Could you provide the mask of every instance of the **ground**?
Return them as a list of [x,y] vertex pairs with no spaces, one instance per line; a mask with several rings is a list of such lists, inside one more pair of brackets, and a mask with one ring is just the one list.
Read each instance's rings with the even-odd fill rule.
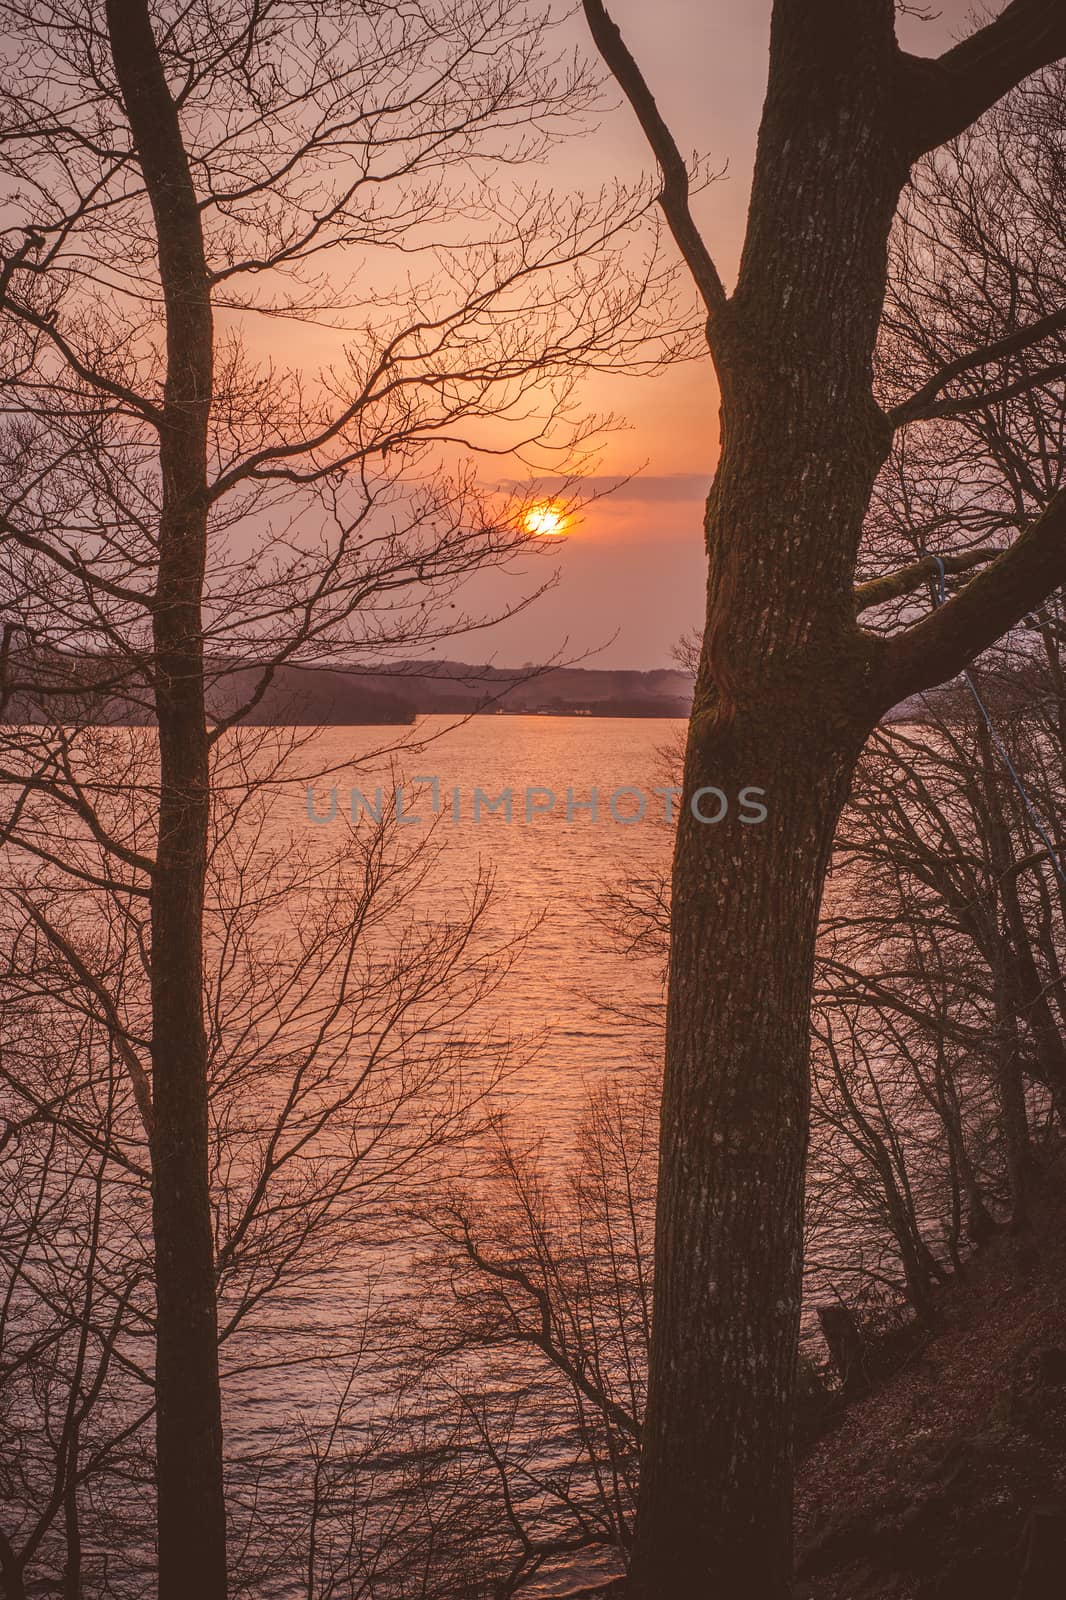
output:
[[[1032,1228],[1020,1236],[999,1232],[937,1296],[934,1325],[866,1399],[853,1403],[801,1460],[797,1485],[798,1600],[1066,1600],[1066,1153],[1045,1163],[1034,1200]],[[623,1600],[625,1590],[614,1585],[569,1600]]]
[[1066,1596],[1066,1164],[1061,1155],[1047,1167],[1036,1199],[1032,1230],[1016,1238],[1002,1232],[939,1294],[934,1327],[899,1370],[866,1399],[853,1405],[803,1461],[797,1484],[798,1600],[1059,1600]]

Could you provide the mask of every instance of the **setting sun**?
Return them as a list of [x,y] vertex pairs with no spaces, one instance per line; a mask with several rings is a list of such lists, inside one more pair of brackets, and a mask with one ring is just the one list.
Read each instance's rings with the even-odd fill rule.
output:
[[556,505],[547,503],[535,505],[526,512],[523,518],[523,526],[528,533],[540,537],[554,537],[562,535],[565,531],[566,519],[563,513]]

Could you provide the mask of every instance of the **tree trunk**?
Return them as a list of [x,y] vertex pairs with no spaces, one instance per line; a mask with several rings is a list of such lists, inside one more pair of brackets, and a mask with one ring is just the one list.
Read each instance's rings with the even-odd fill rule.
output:
[[62,1600],[82,1600],[82,1547],[78,1493],[78,1440],[76,1429],[66,1464],[66,1481],[64,1489],[64,1539],[65,1555],[62,1579]]
[[202,933],[209,799],[208,744],[205,718],[201,611],[207,535],[207,431],[213,380],[213,339],[210,293],[199,211],[175,105],[169,92],[144,0],[108,0],[107,13],[114,64],[155,221],[166,320],[167,362],[159,451],[162,489],[152,655],[160,770],[158,838],[151,902],[152,1106],[153,1219],[155,1252],[159,1600],[225,1600],[227,1588],[215,1273],[209,1180],[205,1026],[203,1014]]
[[873,355],[885,296],[889,231],[912,162],[960,133],[1024,76],[1066,53],[1062,0],[1014,0],[996,20],[934,62],[906,55],[895,40],[895,0],[773,0],[768,84],[737,289],[730,298],[691,213],[686,164],[638,66],[601,0],[581,0],[593,38],[632,107],[661,168],[660,206],[707,311],[707,336],[722,391],[721,459],[707,508],[708,606],[686,756],[686,800],[696,802],[699,788],[765,787],[770,818],[760,827],[703,824],[683,807],[675,849],[666,1052],[657,1215],[655,1306],[640,1492],[627,1600],[692,1600],[738,1594],[781,1600],[791,1592],[791,1437],[801,1279],[803,1176],[808,1120],[808,1008],[819,903],[835,827],[857,757],[873,724],[894,702],[952,676],[1063,582],[1066,495],[1058,496],[1011,549],[932,615],[886,639],[868,636],[856,623],[855,568],[865,514],[895,426],[922,414],[919,400],[887,417],[873,399]]
[[15,1552],[14,1548],[4,1535],[0,1532],[0,1592],[4,1600],[28,1600],[23,1567]]
[[714,780],[728,792],[734,770],[744,783],[773,770],[770,820],[740,836],[683,824],[674,882],[672,958],[657,1227],[657,1275],[650,1383],[631,1594],[641,1600],[748,1592],[772,1600],[791,1588],[791,1424],[800,1309],[803,1196],[809,1101],[808,1066],[809,998],[820,893],[833,830],[846,785],[848,761],[837,750],[803,751],[797,718],[791,749],[749,748],[748,766],[715,765]]
[[1019,890],[1017,865],[1010,832],[997,786],[998,773],[989,728],[979,719],[977,729],[986,800],[991,861],[1009,935],[1009,962],[1022,1016],[1034,1040],[1041,1075],[1052,1096],[1061,1120],[1066,1118],[1066,1047],[1048,1001],[1047,987],[1038,970]]
[[673,878],[671,954],[657,1224],[655,1319],[630,1600],[706,1600],[732,1594],[779,1600],[791,1593],[792,1423],[801,1290],[804,1172],[808,1133],[809,1004],[820,899],[836,826],[858,755],[878,714],[871,689],[878,645],[855,625],[853,567],[873,481],[889,447],[889,430],[871,398],[871,365],[885,285],[887,237],[908,165],[888,131],[894,38],[892,1],[857,7],[776,5],[768,98],[761,132],[747,242],[737,290],[713,324],[722,390],[722,458],[707,508],[708,618],[687,749],[685,797],[708,785],[765,787],[769,820],[758,826],[700,824],[687,805],[679,823]]
[[1029,1226],[1029,1199],[1031,1156],[1025,1088],[1018,1062],[1019,1053],[1017,1019],[1002,976],[997,974],[996,984],[997,1042],[996,1086],[1011,1202],[1011,1229],[1016,1232],[1024,1231]]
[[988,1210],[968,1151],[957,1094],[945,1056],[944,1041],[942,1037],[938,1042],[936,1075],[937,1093],[931,1100],[943,1124],[948,1149],[952,1187],[952,1217],[949,1256],[956,1271],[961,1265],[958,1249],[961,1219],[961,1196],[966,1196],[966,1228],[968,1239],[979,1244],[986,1242],[995,1232],[995,1222]]
[[997,1041],[996,1048],[996,1085],[1011,1201],[1011,1227],[1017,1233],[1027,1229],[1032,1158],[1024,1078],[1022,1072],[1019,1021],[1022,1008],[1012,944],[1006,928],[999,929],[997,922],[993,970]]

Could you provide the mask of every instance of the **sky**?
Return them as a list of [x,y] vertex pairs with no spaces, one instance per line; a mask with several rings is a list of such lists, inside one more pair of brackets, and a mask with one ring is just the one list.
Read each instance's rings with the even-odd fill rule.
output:
[[[485,579],[471,592],[474,604],[513,600],[558,569],[554,589],[517,618],[438,649],[453,659],[512,665],[564,656],[598,667],[649,669],[669,665],[674,642],[702,619],[705,572],[701,514],[717,453],[717,396],[709,360],[681,365],[653,378],[596,378],[585,390],[589,410],[619,414],[626,426],[607,438],[599,471],[605,475],[637,474],[620,492],[594,502],[564,540],[552,540],[542,559],[529,559],[509,580]],[[610,9],[640,65],[683,153],[698,152],[727,174],[698,198],[697,217],[727,285],[731,288],[741,248],[758,121],[765,85],[771,0],[611,0]],[[633,178],[653,165],[630,109],[620,103],[603,117],[597,131],[571,143],[551,163],[555,182],[595,189],[606,174]],[[934,55],[959,36],[974,10],[972,0],[941,0],[928,22],[903,16],[898,31],[906,49]],[[573,38],[583,39],[584,19],[574,19]]]

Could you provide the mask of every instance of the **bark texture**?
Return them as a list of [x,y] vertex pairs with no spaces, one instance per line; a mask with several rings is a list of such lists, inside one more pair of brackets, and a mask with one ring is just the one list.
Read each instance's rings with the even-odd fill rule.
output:
[[878,8],[809,7],[776,7],[769,95],[759,145],[749,232],[738,288],[714,327],[722,387],[723,454],[707,509],[708,621],[686,762],[686,796],[709,784],[765,787],[769,817],[765,825],[710,828],[684,815],[676,846],[658,1231],[656,1319],[632,1594],[640,1600],[728,1593],[783,1596],[791,1590],[791,1425],[800,1305],[804,1169],[808,1127],[809,1004],[819,904],[833,837],[855,762],[871,726],[876,644],[855,623],[854,564],[872,486],[889,444],[889,432],[871,397],[871,365],[886,280],[888,232],[908,166],[892,133],[893,9]]
[[863,742],[884,711],[907,694],[953,674],[1066,575],[1065,500],[927,622],[890,641],[864,633],[856,618],[871,598],[854,590],[856,558],[874,481],[889,449],[894,423],[873,400],[873,355],[886,291],[888,234],[913,160],[971,120],[1022,76],[1066,51],[1066,7],[1020,0],[998,22],[937,62],[917,62],[898,48],[893,0],[775,0],[767,91],[738,287],[728,297],[694,229],[672,139],[637,66],[599,0],[582,0],[594,39],[631,103],[664,174],[660,205],[708,309],[708,337],[722,392],[722,455],[705,514],[709,575],[706,625],[686,755],[685,793],[762,786],[770,816],[762,826],[702,825],[686,808],[679,823],[674,866],[665,1081],[662,1109],[654,1323],[639,1505],[627,1600],[716,1600],[733,1594],[780,1600],[792,1594],[792,1426],[801,1288],[804,1169],[808,1134],[809,1006],[819,906],[835,828]]
[[154,219],[166,319],[166,371],[159,439],[161,505],[151,667],[158,727],[160,782],[158,837],[151,900],[152,1124],[153,1213],[157,1312],[156,1364],[159,1600],[225,1600],[227,1590],[214,1252],[208,1169],[207,1050],[203,1010],[202,941],[209,798],[201,617],[207,534],[207,431],[213,379],[213,339],[210,291],[199,209],[175,105],[167,83],[144,0],[107,0],[107,18],[114,66]]

